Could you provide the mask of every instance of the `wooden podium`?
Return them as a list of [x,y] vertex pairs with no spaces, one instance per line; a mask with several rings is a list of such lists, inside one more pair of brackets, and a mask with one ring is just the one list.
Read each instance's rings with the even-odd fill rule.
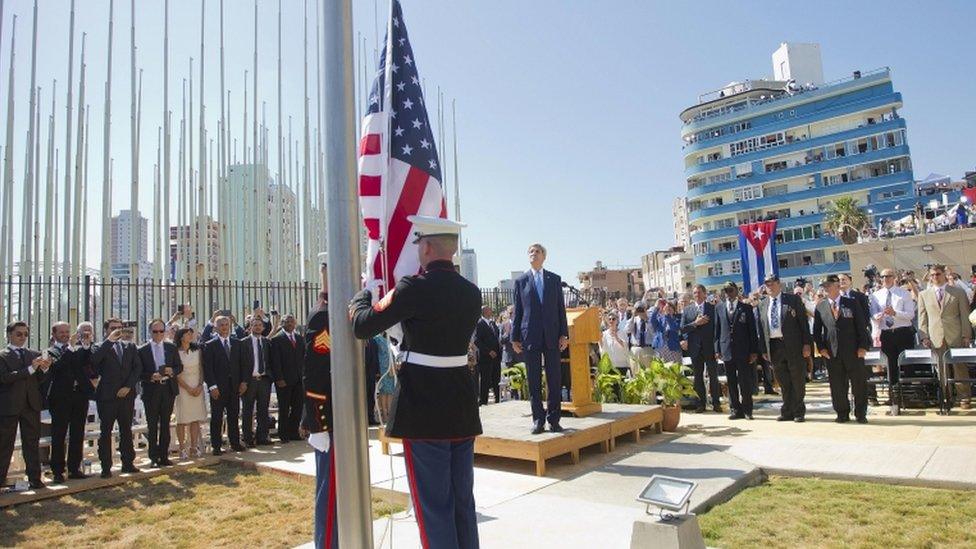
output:
[[601,404],[593,401],[590,379],[589,354],[589,345],[600,341],[601,336],[600,325],[600,309],[596,307],[566,309],[569,337],[571,393],[571,403],[562,403],[562,410],[569,412],[578,417],[583,417],[602,411]]

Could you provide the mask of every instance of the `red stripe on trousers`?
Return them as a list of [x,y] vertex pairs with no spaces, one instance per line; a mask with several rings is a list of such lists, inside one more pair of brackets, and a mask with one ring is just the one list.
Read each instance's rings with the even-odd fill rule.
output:
[[412,502],[416,513],[418,526],[420,534],[423,549],[429,549],[429,542],[424,524],[422,508],[419,501],[419,495],[417,490],[416,479],[413,463],[413,458],[411,446],[409,440],[403,440],[404,451]]
[[419,210],[430,177],[425,171],[409,167],[406,179],[395,208],[391,215],[387,241],[388,249],[388,288],[395,287],[396,279],[394,271],[407,240],[410,236],[410,231],[412,224],[406,217],[416,215]]
[[324,545],[325,549],[332,549],[333,532],[335,527],[335,513],[336,497],[335,474],[335,470],[334,447],[332,452],[330,452],[330,475],[329,498],[326,525],[326,533],[324,541]]

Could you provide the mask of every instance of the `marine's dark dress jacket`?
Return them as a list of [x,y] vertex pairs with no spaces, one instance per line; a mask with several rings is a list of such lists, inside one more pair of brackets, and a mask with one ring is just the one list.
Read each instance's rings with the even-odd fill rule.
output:
[[436,261],[430,263],[422,274],[402,278],[393,290],[375,305],[371,305],[371,295],[367,290],[357,294],[352,303],[352,320],[356,338],[367,339],[400,322],[403,332],[401,347],[405,361],[400,369],[391,407],[391,417],[386,426],[387,435],[391,437],[421,439],[463,439],[481,434],[482,430],[478,409],[478,397],[476,384],[467,367],[448,368],[423,366],[410,362],[410,352],[441,357],[465,356],[473,333],[481,313],[481,292],[476,286],[459,275],[450,261]]

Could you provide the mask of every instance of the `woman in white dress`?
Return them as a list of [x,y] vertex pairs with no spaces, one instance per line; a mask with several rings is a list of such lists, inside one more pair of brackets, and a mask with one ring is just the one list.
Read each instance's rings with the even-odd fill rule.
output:
[[[176,340],[183,369],[177,378],[180,390],[175,402],[176,429],[180,452],[180,459],[185,460],[189,458],[202,456],[200,423],[208,418],[204,397],[205,387],[202,368],[201,350],[195,342],[197,336],[192,328],[182,328],[176,331]],[[189,431],[190,443],[188,452],[186,443],[187,431]]]

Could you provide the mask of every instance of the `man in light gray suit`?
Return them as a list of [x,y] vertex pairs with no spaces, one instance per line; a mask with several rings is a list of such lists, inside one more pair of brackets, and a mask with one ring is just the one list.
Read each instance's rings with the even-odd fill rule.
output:
[[790,421],[801,422],[805,421],[805,406],[806,360],[811,354],[811,344],[812,340],[805,307],[798,295],[782,293],[782,287],[777,274],[766,275],[764,283],[769,293],[760,304],[760,319],[763,335],[760,339],[761,348],[764,358],[770,361],[781,386],[783,403],[778,421]]

